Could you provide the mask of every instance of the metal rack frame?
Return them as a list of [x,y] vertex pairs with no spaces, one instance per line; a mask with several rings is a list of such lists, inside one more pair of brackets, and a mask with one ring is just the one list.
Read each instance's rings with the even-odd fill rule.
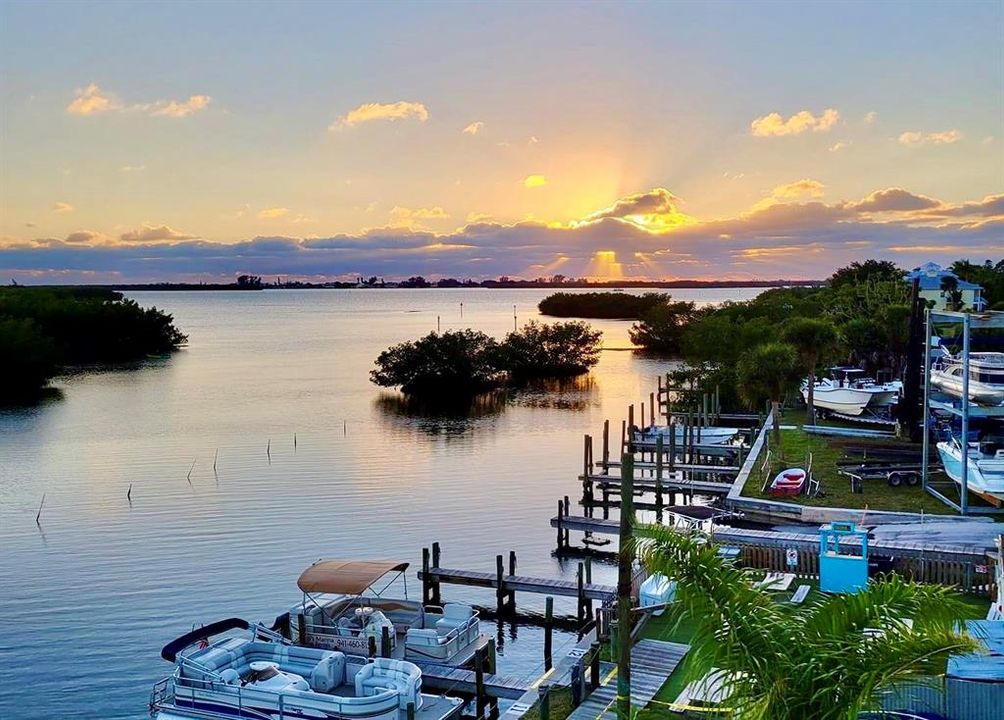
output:
[[[1004,513],[1004,507],[970,507],[968,486],[969,432],[970,417],[998,417],[1004,419],[1004,407],[984,407],[972,405],[969,399],[971,333],[973,329],[1004,328],[1004,312],[990,312],[974,313],[925,309],[924,390],[922,484],[924,490],[963,515],[972,514],[999,515]],[[935,488],[929,479],[930,415],[932,404],[936,408],[961,418],[962,481],[960,488],[960,501],[956,502]],[[963,332],[962,364],[963,368],[963,383],[962,396],[957,407],[954,401],[933,399],[930,382],[931,364],[931,341],[934,322],[961,324]],[[948,480],[955,486],[955,480]]]

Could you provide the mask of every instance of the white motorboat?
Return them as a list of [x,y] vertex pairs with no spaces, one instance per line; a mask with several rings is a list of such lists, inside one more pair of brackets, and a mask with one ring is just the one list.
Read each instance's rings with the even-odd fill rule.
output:
[[[969,357],[969,373],[968,394],[970,401],[986,406],[998,406],[1004,404],[1004,352],[972,352]],[[957,398],[962,398],[965,376],[964,367],[960,357],[954,356],[945,351],[945,357],[931,371],[930,383],[943,392]]]
[[[303,595],[302,600],[285,615],[277,619],[275,626],[290,640],[300,645],[364,656],[374,653],[419,663],[424,662],[460,666],[470,661],[482,639],[477,612],[469,605],[449,603],[442,607],[427,606],[414,600],[380,597],[399,576],[403,576],[409,563],[330,559],[316,562],[301,573],[297,584]],[[381,589],[374,589],[375,585],[390,577]]]
[[[970,442],[968,447],[967,458],[968,471],[966,480],[968,489],[1004,498],[1004,449],[993,449],[990,445]],[[942,461],[946,474],[953,480],[961,485],[963,471],[961,443],[955,437],[950,440],[937,443],[937,449]]]
[[[632,427],[631,436],[633,444],[648,445],[656,443],[660,435],[667,449],[671,432],[676,446],[682,446],[684,435],[684,425],[677,423],[671,425],[651,426],[640,429]],[[710,445],[720,445],[728,443],[740,432],[740,428],[712,426],[692,427],[694,441],[701,444]]]
[[[864,376],[864,372],[856,368],[838,368],[831,368],[832,377],[821,379],[813,384],[813,403],[816,408],[851,416],[858,416],[866,413],[866,409],[870,412],[879,412],[889,407],[897,401],[902,387],[901,383],[895,382],[879,384]],[[804,380],[802,386],[803,399],[808,403],[808,381]]]
[[[150,716],[158,720],[181,718],[226,718],[338,720],[450,720],[460,714],[464,702],[460,698],[422,694],[422,670],[411,662],[388,658],[367,659],[336,651],[294,646],[272,631],[234,617],[188,633],[165,646],[161,656],[176,666],[172,674],[154,686],[150,703]],[[232,635],[233,630],[251,630],[246,636]]]

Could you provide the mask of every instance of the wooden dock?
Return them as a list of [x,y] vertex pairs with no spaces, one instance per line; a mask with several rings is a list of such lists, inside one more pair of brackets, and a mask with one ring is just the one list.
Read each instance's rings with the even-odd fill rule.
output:
[[[639,478],[635,477],[632,484],[635,491],[647,491],[654,492],[659,489],[665,492],[681,491],[715,495],[726,495],[732,488],[732,482],[706,481],[668,477],[664,477],[660,480],[653,478]],[[614,490],[619,491],[622,480],[619,476],[611,475],[591,475],[579,478],[584,483],[588,483],[601,490]],[[731,470],[725,467],[720,467],[717,471],[726,474]]]
[[[488,588],[508,592],[528,592],[553,596],[578,597],[580,593],[580,585],[576,581],[516,575],[503,575],[500,587],[496,573],[434,567],[429,569],[428,574],[423,571],[419,572],[419,579],[440,583]],[[581,592],[589,600],[606,600],[616,596],[616,587],[591,583],[582,583]]]
[[[642,639],[631,648],[631,700],[634,708],[641,709],[649,704],[689,650],[689,645],[647,639]],[[617,720],[616,698],[617,688],[615,665],[604,664],[602,674],[606,682],[595,690],[568,716],[569,720]]]
[[[452,692],[472,696],[477,694],[477,675],[475,671],[446,665],[421,664],[423,687],[434,689],[443,692]],[[490,697],[498,699],[518,699],[531,689],[531,682],[517,677],[491,674],[483,674],[483,691]]]

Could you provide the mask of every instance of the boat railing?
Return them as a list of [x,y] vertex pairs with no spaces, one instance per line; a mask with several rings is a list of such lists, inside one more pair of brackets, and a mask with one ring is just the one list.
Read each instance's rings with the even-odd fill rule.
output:
[[282,644],[293,644],[280,633],[260,624],[252,624],[253,638],[257,639],[261,638],[271,642]]

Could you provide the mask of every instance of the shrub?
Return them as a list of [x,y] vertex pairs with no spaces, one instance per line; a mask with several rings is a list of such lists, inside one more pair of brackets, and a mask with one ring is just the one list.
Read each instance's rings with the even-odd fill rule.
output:
[[56,372],[57,366],[57,354],[55,346],[51,339],[42,334],[32,320],[20,319],[0,318],[0,402],[21,401],[34,398]]
[[377,368],[371,371],[371,379],[375,384],[386,387],[400,386],[403,393],[428,397],[437,395],[451,397],[475,395],[502,385],[504,377],[499,361],[498,343],[483,332],[468,330],[432,333],[416,341],[400,343],[382,352],[376,360]]
[[685,329],[698,316],[694,302],[680,302],[659,304],[646,311],[639,322],[634,324],[629,330],[629,336],[632,343],[650,351],[668,354],[679,354],[681,350],[681,343]]
[[647,293],[640,296],[630,294],[610,292],[568,293],[559,292],[548,296],[539,303],[538,308],[542,314],[555,317],[573,317],[603,319],[639,319],[648,311],[654,307],[666,304],[670,299],[670,295],[663,293]]
[[521,382],[529,379],[546,378],[563,378],[584,374],[599,362],[599,343],[602,333],[594,330],[585,322],[568,322],[549,325],[531,321],[518,331],[508,334],[500,348],[500,363],[507,371],[514,382]]

